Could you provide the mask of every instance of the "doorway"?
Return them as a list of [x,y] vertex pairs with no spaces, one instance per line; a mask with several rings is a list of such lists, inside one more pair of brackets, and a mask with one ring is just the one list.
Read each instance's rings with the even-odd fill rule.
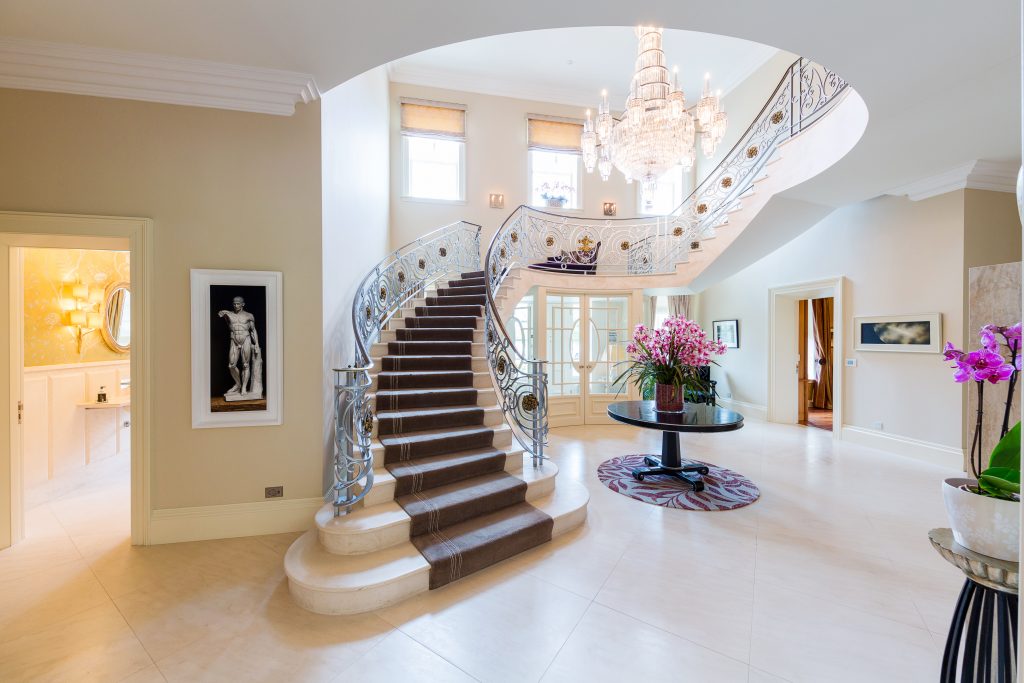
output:
[[800,354],[798,373],[798,422],[803,425],[829,431],[833,431],[833,381],[834,375],[833,316],[834,300],[831,296],[814,299],[802,299],[798,301],[798,339]]
[[[10,294],[21,302],[21,444],[23,500],[26,518],[25,538],[31,538],[42,530],[63,529],[73,541],[86,534],[92,542],[98,537],[121,543],[130,535],[130,428],[131,270],[127,239],[115,240],[119,249],[72,248],[68,246],[14,247],[11,253],[15,267],[20,273],[20,287],[12,286]],[[81,246],[73,237],[64,244]]]
[[[128,525],[133,545],[147,543],[150,507],[149,476],[149,357],[146,333],[151,323],[147,316],[149,296],[148,280],[151,267],[152,221],[148,219],[0,212],[0,317],[8,320],[8,334],[0,335],[0,356],[7,360],[0,364],[0,412],[8,417],[0,420],[0,440],[6,447],[0,450],[0,550],[25,538],[26,465],[23,453],[27,420],[41,417],[25,413],[25,369],[23,251],[27,248],[127,251],[126,259],[130,264],[130,294],[115,294],[122,316],[120,323],[130,325],[131,349],[125,378],[114,374],[82,393],[83,404],[102,385],[110,400],[121,392],[121,380],[130,378],[131,406],[130,428],[119,432],[124,439],[120,446],[128,463],[129,507]],[[46,315],[59,332],[72,337],[77,352],[79,326],[88,330],[91,322],[100,323],[101,295],[97,286],[92,294],[86,282],[72,282],[68,290],[54,291],[54,299],[74,301],[76,284],[82,307],[74,306],[75,317],[69,316],[70,310],[48,311]],[[102,287],[102,297],[108,295],[107,286]],[[39,466],[29,477],[39,475]],[[111,414],[111,425],[118,424]]]
[[[842,422],[843,377],[841,361],[843,346],[843,298],[845,278],[838,278],[774,287],[769,290],[768,341],[767,416],[769,421],[791,424],[809,423],[811,419],[820,420],[822,429],[829,429],[835,437],[841,436]],[[817,386],[822,378],[830,382],[827,388]],[[819,335],[822,348],[818,351]]]
[[634,323],[634,293],[610,293],[592,294],[568,291],[541,291],[538,299],[548,371],[548,404],[550,425],[554,427],[587,424],[612,424],[607,412],[608,403],[635,397],[631,385],[616,381],[625,368],[626,348]]

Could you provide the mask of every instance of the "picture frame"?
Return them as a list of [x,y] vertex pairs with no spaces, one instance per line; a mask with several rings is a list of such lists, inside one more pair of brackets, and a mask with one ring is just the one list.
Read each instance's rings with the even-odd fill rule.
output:
[[854,350],[859,351],[873,351],[913,353],[940,353],[942,342],[942,313],[912,315],[864,316],[854,317]]
[[203,428],[269,426],[282,424],[283,408],[282,272],[191,269],[190,274],[191,302],[191,376],[192,428]]
[[737,318],[728,320],[715,320],[712,324],[712,336],[716,341],[720,340],[725,342],[726,348],[739,348],[739,331]]

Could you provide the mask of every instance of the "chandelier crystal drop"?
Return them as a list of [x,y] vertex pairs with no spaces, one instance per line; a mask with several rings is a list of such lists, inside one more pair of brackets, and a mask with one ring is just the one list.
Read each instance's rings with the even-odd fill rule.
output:
[[640,25],[636,30],[638,44],[635,71],[621,117],[617,118],[612,115],[606,91],[602,91],[602,100],[593,119],[588,109],[581,140],[581,149],[586,170],[589,174],[596,168],[604,181],[609,179],[613,165],[623,174],[627,182],[640,181],[643,198],[648,198],[656,187],[658,179],[677,165],[690,170],[696,161],[696,131],[699,123],[701,135],[701,151],[708,158],[712,157],[725,134],[729,119],[720,104],[720,93],[713,93],[710,87],[710,76],[706,75],[702,96],[696,105],[688,110],[684,93],[679,87],[677,70],[673,70],[673,79],[670,85],[662,43],[662,28]]

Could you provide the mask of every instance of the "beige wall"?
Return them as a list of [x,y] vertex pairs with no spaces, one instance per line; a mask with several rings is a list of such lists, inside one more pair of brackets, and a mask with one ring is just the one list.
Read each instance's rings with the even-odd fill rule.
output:
[[[952,381],[951,372],[938,354],[854,352],[853,318],[857,316],[940,312],[943,316],[943,341],[962,342],[964,289],[960,277],[949,277],[963,268],[963,190],[917,202],[905,198],[883,197],[839,209],[805,233],[758,262],[701,294],[701,321],[706,327],[715,319],[739,318],[741,347],[729,350],[714,372],[720,382],[718,390],[750,405],[765,406],[767,390],[767,288],[839,276],[847,277],[843,319],[845,348],[837,353],[837,372],[843,372],[844,424],[871,430],[876,421],[883,422],[883,432],[959,449],[961,442],[962,390]],[[847,357],[857,359],[857,367],[845,368],[842,364]]]
[[[396,83],[391,83],[391,247],[399,247],[436,228],[465,219],[483,226],[484,247],[513,209],[529,200],[526,114],[541,114],[584,119],[585,108],[515,99]],[[398,102],[400,97],[423,98],[467,105],[466,180],[466,201],[462,203],[402,199],[402,167]],[[618,218],[636,216],[637,204],[636,184],[627,185],[619,171],[614,171],[607,182],[601,180],[598,173],[587,174],[584,169],[582,188],[583,209],[578,215],[590,217],[601,216],[603,202],[612,201],[618,204]],[[489,209],[488,198],[489,193],[504,193],[505,209]]]
[[[155,317],[153,351],[152,495],[154,509],[264,500],[264,486],[283,485],[286,499],[320,495],[322,413],[320,104],[300,105],[292,118],[18,90],[0,90],[0,149],[0,208],[8,210],[150,217],[155,223],[153,291]],[[272,427],[192,430],[190,416],[189,268],[275,270],[283,272],[284,320],[284,424]]]
[[[67,313],[61,309],[65,286],[80,282],[104,294],[107,286],[115,282],[130,281],[129,252],[121,251],[44,248],[24,248],[23,254],[24,298],[24,366],[29,367],[88,362],[127,360],[128,355],[114,351],[105,343],[99,329],[83,335],[80,353],[74,329],[67,325]],[[92,310],[103,313],[105,303],[92,304]]]

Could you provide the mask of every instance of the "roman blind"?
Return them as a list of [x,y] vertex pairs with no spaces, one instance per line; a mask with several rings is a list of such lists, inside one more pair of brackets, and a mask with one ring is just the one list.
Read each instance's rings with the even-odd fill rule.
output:
[[466,109],[464,105],[403,98],[400,102],[401,108],[401,129],[403,133],[434,136],[460,140],[465,140],[465,121]]
[[527,118],[528,126],[528,149],[581,153],[581,135],[583,131],[583,124],[572,119],[554,117],[530,114]]

